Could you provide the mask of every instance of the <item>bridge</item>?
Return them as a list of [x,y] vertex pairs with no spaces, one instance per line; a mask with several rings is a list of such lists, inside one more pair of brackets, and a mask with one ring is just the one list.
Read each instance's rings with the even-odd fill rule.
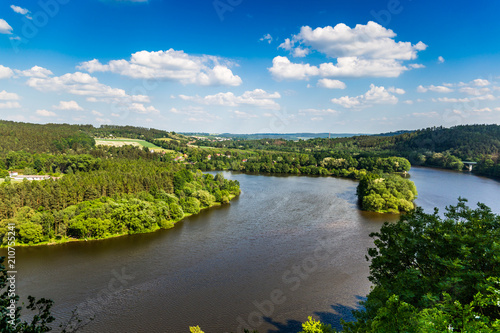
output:
[[464,165],[465,166],[468,168],[468,171],[472,171],[473,165],[476,165],[477,163],[478,162],[463,161],[462,162]]

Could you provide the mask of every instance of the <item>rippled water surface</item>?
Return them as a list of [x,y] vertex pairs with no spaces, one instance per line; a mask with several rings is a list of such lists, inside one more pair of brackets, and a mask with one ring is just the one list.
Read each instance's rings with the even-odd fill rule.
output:
[[[95,319],[84,332],[188,332],[189,325],[200,325],[206,333],[239,331],[242,327],[256,328],[261,332],[297,332],[308,315],[314,315],[337,326],[340,318],[350,319],[349,311],[369,292],[368,264],[365,260],[366,249],[372,245],[369,233],[378,230],[383,222],[397,220],[396,216],[362,212],[357,208],[355,192],[357,183],[348,179],[305,177],[280,177],[224,173],[227,178],[238,179],[243,193],[229,205],[210,209],[177,224],[175,228],[150,234],[127,236],[107,240],[17,249],[19,290],[20,294],[54,298],[54,316],[67,319],[73,307],[78,306],[83,315],[95,314]],[[430,212],[435,205],[441,208],[455,203],[458,196],[471,198],[470,203],[485,202],[499,213],[500,182],[467,174],[429,169],[412,169],[411,174],[419,192],[417,203]]]

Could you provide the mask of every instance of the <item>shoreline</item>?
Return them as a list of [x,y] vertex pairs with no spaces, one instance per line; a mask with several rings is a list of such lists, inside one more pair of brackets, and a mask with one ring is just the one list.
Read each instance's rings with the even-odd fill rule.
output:
[[[174,228],[177,223],[182,221],[188,217],[193,216],[198,214],[185,213],[183,217],[176,221],[172,221],[173,223],[170,227],[166,228],[162,228],[158,226],[153,230],[131,234],[127,233],[107,235],[107,236],[99,238],[86,238],[82,239],[72,238],[64,238],[60,240],[51,240],[34,244],[17,244],[14,246],[0,245],[0,249],[14,248],[21,247],[27,247],[50,246],[77,242],[96,241],[121,237],[123,236],[139,234],[144,234],[156,232],[159,230],[166,230]],[[218,206],[222,206],[222,203],[216,201],[213,205],[206,207],[200,209],[200,212],[207,209]],[[229,200],[229,204],[233,199],[241,194],[241,189],[240,194],[236,195],[231,194]]]

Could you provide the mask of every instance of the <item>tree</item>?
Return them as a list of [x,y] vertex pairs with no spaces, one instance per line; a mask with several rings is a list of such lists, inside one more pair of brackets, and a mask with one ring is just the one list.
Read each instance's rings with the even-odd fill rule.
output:
[[465,332],[492,332],[500,326],[500,311],[496,302],[500,299],[499,281],[500,271],[500,216],[493,214],[490,208],[478,203],[478,208],[472,209],[465,205],[466,199],[459,199],[458,205],[447,207],[443,219],[436,208],[434,214],[425,214],[421,208],[401,217],[397,223],[385,223],[379,232],[370,234],[376,246],[368,251],[371,261],[369,278],[374,287],[363,304],[366,310],[355,312],[356,322],[344,325],[348,332],[441,332],[444,330],[430,330],[430,323],[436,327],[453,327],[454,331]]

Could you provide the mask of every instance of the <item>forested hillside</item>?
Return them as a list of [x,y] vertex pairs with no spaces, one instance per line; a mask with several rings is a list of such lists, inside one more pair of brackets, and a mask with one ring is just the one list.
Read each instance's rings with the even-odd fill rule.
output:
[[[159,228],[168,228],[187,215],[199,213],[200,209],[227,202],[240,192],[238,182],[224,179],[221,174],[215,177],[187,169],[187,164],[173,162],[173,156],[165,153],[153,153],[149,149],[130,146],[116,147],[95,147],[94,140],[89,133],[105,135],[127,135],[131,137],[149,138],[162,136],[184,140],[173,133],[138,128],[135,133],[133,127],[108,127],[97,129],[91,126],[58,125],[54,124],[41,125],[7,122],[2,122],[0,141],[0,176],[5,178],[0,184],[0,237],[2,244],[7,244],[8,225],[15,225],[17,244],[34,244],[73,239],[96,239],[125,234],[154,231]],[[42,181],[12,180],[6,169],[23,174],[37,174],[52,175],[53,177]]]
[[337,154],[345,154],[376,157],[398,156],[407,158],[414,165],[419,165],[460,170],[464,167],[462,161],[474,161],[479,164],[472,170],[478,174],[496,177],[500,177],[499,153],[500,149],[500,125],[462,125],[450,128],[434,127],[392,136],[371,136],[365,135],[346,138],[321,138],[306,140],[290,141],[282,139],[240,140],[235,140],[216,142],[205,140],[199,140],[195,145],[216,147],[225,149],[232,148],[247,150],[262,150],[311,154],[317,159]]
[[11,151],[15,151],[24,150],[28,152],[36,152],[41,153],[45,152],[54,153],[66,151],[70,149],[77,150],[81,148],[92,148],[95,144],[95,140],[87,133],[91,130],[92,126],[87,126],[60,124],[38,125],[39,124],[22,123],[0,120],[0,154],[3,155]]

